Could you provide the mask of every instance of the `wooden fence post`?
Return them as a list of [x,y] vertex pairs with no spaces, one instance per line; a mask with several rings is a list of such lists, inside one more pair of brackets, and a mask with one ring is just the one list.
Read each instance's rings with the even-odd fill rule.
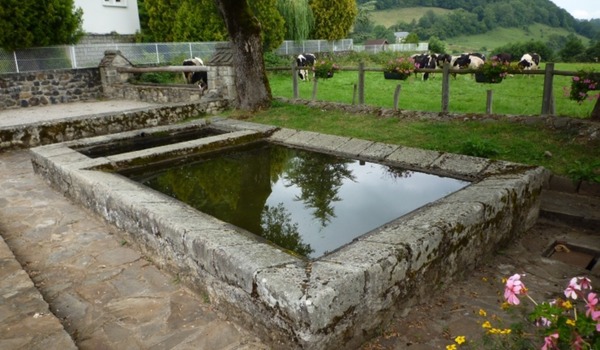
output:
[[493,96],[493,90],[487,90],[486,93],[487,98],[486,99],[486,114],[490,115],[491,114],[492,114]]
[[449,110],[449,78],[450,76],[449,71],[450,65],[447,61],[443,66],[442,81],[442,102],[441,100],[442,113],[447,114]]
[[298,99],[299,98],[298,85],[298,76],[295,63],[292,63],[292,75],[293,93],[293,97],[294,99]]
[[360,62],[359,64],[358,81],[358,104],[362,106],[365,102],[365,98],[364,94],[365,90],[365,77],[364,62]]
[[315,77],[313,80],[313,84],[312,99],[314,101],[316,100],[318,85],[318,78]]
[[401,89],[401,85],[399,83],[396,87],[394,95],[393,108],[394,111],[397,111],[398,109],[399,98]]
[[541,115],[543,116],[554,115],[555,113],[553,99],[553,79],[554,63],[547,62],[545,68],[542,104]]
[[357,92],[357,84],[353,84],[353,92],[352,105],[355,105],[356,104]]

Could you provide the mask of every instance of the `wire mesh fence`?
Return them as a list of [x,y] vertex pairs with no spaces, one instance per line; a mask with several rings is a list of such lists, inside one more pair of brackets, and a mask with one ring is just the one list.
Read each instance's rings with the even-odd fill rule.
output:
[[[123,55],[135,65],[179,65],[185,58],[198,57],[206,62],[213,54],[217,45],[224,42],[180,42],[178,43],[124,43],[75,45],[31,48],[12,51],[0,50],[0,73],[14,73],[56,69],[68,69],[97,67],[103,57],[106,50],[120,50]],[[353,45],[353,39],[344,39],[335,41],[317,40],[295,41],[284,41],[275,53],[279,55],[296,55],[302,53],[311,53],[361,51],[377,52],[376,48]],[[412,44],[387,45],[387,51],[426,51],[428,48]]]

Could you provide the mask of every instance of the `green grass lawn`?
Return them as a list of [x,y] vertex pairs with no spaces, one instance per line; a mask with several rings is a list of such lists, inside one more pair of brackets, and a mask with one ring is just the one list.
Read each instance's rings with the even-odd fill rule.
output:
[[[557,174],[582,177],[589,179],[595,176],[593,171],[600,172],[599,141],[589,142],[567,131],[550,129],[537,124],[515,123],[504,119],[481,121],[462,119],[454,119],[446,121],[408,120],[389,118],[312,108],[304,105],[289,104],[275,101],[271,109],[251,114],[233,111],[228,113],[231,117],[238,117],[254,122],[295,129],[345,136],[426,149],[485,157],[533,165],[543,166]],[[539,115],[541,107],[542,76],[513,76],[498,84],[477,84],[467,75],[451,79],[451,111],[458,114],[483,113],[485,109],[486,89],[494,90],[494,112],[500,114]],[[424,82],[413,77],[406,81],[384,80],[382,72],[367,72],[366,83],[366,103],[374,106],[391,107],[393,103],[393,94],[396,84],[402,84],[400,107],[407,110],[440,112],[441,88],[440,76]],[[357,72],[341,71],[331,79],[320,81],[318,87],[318,100],[352,103],[353,86],[357,77]],[[569,77],[556,77],[555,90],[557,110],[559,114],[577,118],[586,118],[593,107],[592,103],[577,104],[563,95],[563,87],[569,85]],[[269,75],[273,96],[292,97],[292,81],[289,74],[279,73]],[[300,82],[300,98],[310,99],[312,92],[312,82]],[[557,65],[560,70],[577,70],[582,65]]]

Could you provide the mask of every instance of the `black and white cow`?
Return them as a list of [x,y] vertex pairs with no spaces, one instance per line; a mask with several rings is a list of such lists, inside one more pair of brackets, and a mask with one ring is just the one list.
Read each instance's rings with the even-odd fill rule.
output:
[[[411,56],[411,57],[414,61],[416,66],[419,68],[435,69],[437,66],[437,56],[434,54],[416,54]],[[426,71],[423,75],[423,80],[428,80],[430,73]]]
[[497,60],[497,61],[502,63],[503,64],[510,64],[510,63],[512,60],[512,55],[508,53],[500,53],[493,56],[492,59]]
[[298,72],[298,76],[299,76],[301,80],[308,80],[308,77],[309,69],[306,68],[311,68],[314,66],[316,59],[315,55],[311,53],[305,53],[297,56],[296,61],[298,69],[299,68]]
[[539,66],[541,59],[540,55],[536,53],[525,53],[521,58],[518,64],[519,66],[525,70],[534,70],[539,68]]
[[[184,78],[188,84],[197,84],[201,91],[207,90],[208,84],[207,86],[208,78],[208,72],[204,71],[202,72],[184,72]],[[183,61],[183,66],[204,66],[203,60],[197,57],[192,58]]]
[[485,61],[485,56],[477,53],[466,53],[461,55],[455,59],[453,64],[452,64],[454,68],[467,69],[476,69],[483,65]]

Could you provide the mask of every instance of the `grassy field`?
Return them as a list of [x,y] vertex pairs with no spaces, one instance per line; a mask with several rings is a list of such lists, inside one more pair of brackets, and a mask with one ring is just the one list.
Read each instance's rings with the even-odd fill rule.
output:
[[399,22],[411,23],[413,20],[418,21],[427,11],[431,11],[437,15],[441,15],[450,12],[451,10],[439,8],[425,7],[412,7],[408,8],[398,8],[375,11],[370,12],[371,20],[376,24],[384,25],[387,28]]
[[[460,75],[450,80],[450,101],[449,108],[451,113],[485,113],[487,90],[493,90],[493,113],[498,114],[527,115],[538,115],[541,111],[543,84],[543,75],[529,76],[517,75],[509,77],[499,84],[483,84],[475,83],[471,75]],[[366,72],[365,85],[365,103],[368,105],[392,108],[394,92],[397,85],[401,85],[399,109],[433,112],[441,112],[441,75],[435,76],[426,81],[414,76],[404,81],[392,80],[384,80],[382,72]],[[357,83],[358,73],[354,71],[338,71],[333,78],[318,81],[317,100],[347,103],[353,103],[353,86]],[[557,76],[554,79],[554,91],[556,111],[557,115],[579,118],[587,118],[593,108],[593,103],[587,102],[580,104],[570,100],[564,93],[570,86],[571,77]],[[269,78],[273,96],[292,98],[292,80],[289,73],[270,73]],[[299,92],[301,98],[311,99],[313,84],[300,81]],[[586,64],[556,64],[556,69],[560,70],[575,71],[592,65]]]

